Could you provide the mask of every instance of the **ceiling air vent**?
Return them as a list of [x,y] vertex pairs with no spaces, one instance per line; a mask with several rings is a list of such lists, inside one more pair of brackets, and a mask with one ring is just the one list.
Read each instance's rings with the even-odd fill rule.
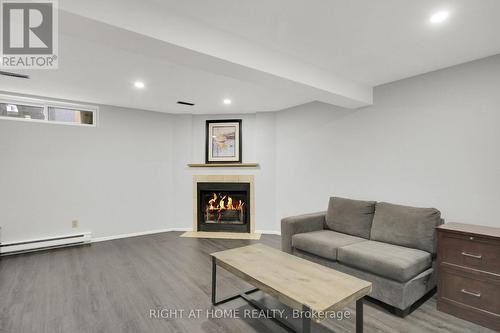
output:
[[192,103],[183,101],[177,101],[177,104],[185,105],[189,106],[193,106],[196,104]]
[[13,77],[27,79],[31,78],[28,76],[30,75],[19,74],[11,72],[1,71],[0,70],[0,75]]

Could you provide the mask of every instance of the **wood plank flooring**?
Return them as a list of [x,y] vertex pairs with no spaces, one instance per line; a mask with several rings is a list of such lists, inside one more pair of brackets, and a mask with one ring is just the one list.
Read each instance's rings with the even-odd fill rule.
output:
[[[96,243],[89,246],[68,248],[0,258],[0,332],[27,333],[87,332],[285,332],[285,330],[269,319],[244,318],[244,313],[253,309],[245,301],[238,299],[215,308],[210,305],[211,265],[209,253],[260,242],[279,249],[279,236],[263,235],[260,241],[244,240],[181,238],[179,231]],[[493,332],[476,325],[437,311],[434,296],[405,319],[398,318],[369,302],[365,303],[365,332]],[[230,295],[250,287],[231,274],[218,269],[218,296]],[[351,319],[323,321],[323,324],[337,332],[355,332],[355,311],[352,305],[348,309],[353,315]],[[238,310],[239,318],[207,318],[207,314],[216,314],[213,309],[225,309],[227,314],[235,314],[229,310]],[[275,300],[261,293],[252,295],[271,306],[281,307]],[[199,319],[188,318],[190,309],[199,309]],[[153,318],[150,313],[155,310],[163,310],[163,318]]]

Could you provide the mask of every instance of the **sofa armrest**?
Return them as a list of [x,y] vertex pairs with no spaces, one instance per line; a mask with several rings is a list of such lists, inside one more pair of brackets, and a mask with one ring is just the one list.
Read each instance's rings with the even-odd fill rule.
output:
[[281,221],[281,247],[283,252],[292,253],[292,237],[294,234],[303,233],[319,230],[322,230],[324,227],[326,212],[317,212],[319,213],[314,213],[295,216],[283,218]]

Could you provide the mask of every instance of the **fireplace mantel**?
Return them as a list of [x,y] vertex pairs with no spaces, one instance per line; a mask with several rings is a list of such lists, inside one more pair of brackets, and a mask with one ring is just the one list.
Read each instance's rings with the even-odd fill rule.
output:
[[256,168],[260,165],[257,163],[215,163],[207,164],[201,163],[199,164],[195,163],[191,163],[186,165],[189,167],[194,168],[206,168],[223,167],[227,167],[234,168],[238,167],[243,168]]

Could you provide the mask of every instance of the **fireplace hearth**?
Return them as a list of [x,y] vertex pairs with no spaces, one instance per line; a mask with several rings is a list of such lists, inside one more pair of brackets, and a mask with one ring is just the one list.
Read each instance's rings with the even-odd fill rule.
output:
[[198,231],[227,232],[235,232],[250,233],[250,183],[204,182],[197,182],[197,215]]

